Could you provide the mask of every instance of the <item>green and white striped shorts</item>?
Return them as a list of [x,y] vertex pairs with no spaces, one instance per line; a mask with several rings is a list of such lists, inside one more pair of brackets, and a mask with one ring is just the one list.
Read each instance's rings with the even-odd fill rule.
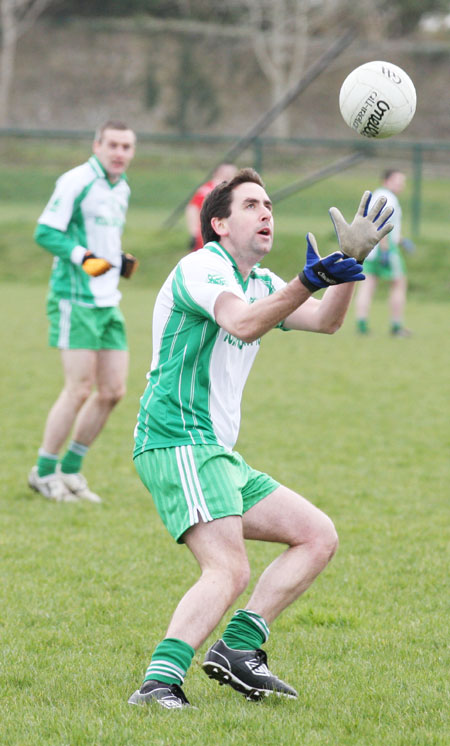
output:
[[182,543],[182,536],[187,529],[201,521],[207,522],[231,515],[242,515],[258,502],[280,486],[278,482],[265,473],[255,470],[248,466],[240,454],[215,445],[183,445],[149,450],[136,456],[134,462],[141,480],[151,493],[158,512],[165,526],[176,541]]
[[67,299],[60,299],[50,293],[47,300],[47,316],[50,324],[49,331],[49,345],[60,349],[127,350],[127,342],[124,317],[119,307],[86,307],[73,302]]

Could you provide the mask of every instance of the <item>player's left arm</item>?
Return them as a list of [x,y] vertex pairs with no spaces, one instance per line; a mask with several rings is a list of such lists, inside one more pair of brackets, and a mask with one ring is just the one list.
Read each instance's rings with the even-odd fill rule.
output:
[[350,304],[354,289],[356,283],[347,283],[328,288],[321,299],[311,297],[284,320],[282,328],[290,330],[307,331],[328,334],[332,334],[339,330],[344,320]]
[[250,343],[258,339],[276,326],[294,311],[298,306],[308,301],[311,293],[302,283],[297,276],[283,287],[267,297],[256,300],[251,304],[225,290],[217,297],[214,308],[214,316],[217,324],[231,334],[245,342]]

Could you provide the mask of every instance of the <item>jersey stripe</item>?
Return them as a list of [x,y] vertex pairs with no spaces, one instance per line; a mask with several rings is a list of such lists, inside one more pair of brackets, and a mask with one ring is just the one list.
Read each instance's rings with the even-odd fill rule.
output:
[[[180,264],[175,270],[172,286],[172,291],[175,303],[179,303],[183,307],[187,306],[187,311],[193,311],[201,316],[205,316],[205,310],[194,301],[186,286],[183,273]],[[208,317],[214,321],[213,317]]]
[[199,480],[191,446],[181,446],[176,448],[176,454],[180,477],[189,513],[191,524],[198,523],[198,516],[199,514],[204,522],[212,521],[212,517],[208,509]]
[[189,520],[191,526],[198,522],[197,516],[191,499],[191,495],[188,487],[182,461],[181,447],[176,447],[175,450],[179,473],[180,479],[182,485],[183,491],[188,509],[189,515]]
[[69,345],[70,333],[70,325],[71,310],[72,306],[70,301],[62,299],[59,301],[60,319],[59,326],[60,328],[58,340],[58,347],[62,349],[67,349]]
[[195,484],[197,492],[199,502],[201,506],[202,514],[203,519],[207,521],[212,520],[212,517],[208,509],[204,495],[201,486],[191,446],[185,446],[185,451],[187,455],[192,472],[192,478]]

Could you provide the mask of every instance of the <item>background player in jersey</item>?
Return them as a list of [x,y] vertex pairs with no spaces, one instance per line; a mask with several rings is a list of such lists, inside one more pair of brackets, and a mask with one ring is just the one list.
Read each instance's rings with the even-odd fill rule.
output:
[[[134,457],[137,471],[153,497],[162,520],[175,540],[186,545],[199,563],[201,576],[178,603],[164,638],[155,648],[141,688],[129,697],[129,704],[156,702],[165,707],[179,709],[189,704],[181,687],[192,658],[248,584],[250,573],[244,538],[287,544],[287,549],[262,573],[245,607],[235,612],[222,637],[208,651],[202,667],[208,676],[233,687],[251,700],[273,693],[296,699],[296,690],[270,672],[262,645],[268,638],[270,623],[291,603],[304,592],[330,560],[337,548],[337,536],[331,520],[303,497],[266,474],[251,468],[233,448],[238,436],[242,390],[260,344],[260,337],[275,327],[331,334],[341,326],[350,303],[355,281],[363,279],[362,265],[349,255],[364,256],[391,227],[385,224],[391,212],[383,209],[384,199],[369,209],[371,193],[366,191],[351,227],[334,207],[332,215],[342,250],[320,259],[314,235],[307,235],[307,261],[302,272],[288,283],[258,264],[272,248],[274,226],[271,203],[259,175],[251,169],[243,169],[229,182],[216,187],[205,200],[202,211],[202,229],[206,247],[183,258],[166,280],[156,299],[153,320],[153,356],[148,384],[143,395],[135,433]],[[320,288],[327,288],[321,300],[311,297]]]
[[233,164],[224,162],[217,167],[213,173],[211,179],[199,187],[187,205],[185,212],[186,223],[190,236],[189,245],[189,249],[195,251],[201,248],[204,244],[202,237],[200,215],[203,203],[206,197],[212,190],[216,186],[224,181],[228,181],[234,177],[237,172],[237,167]]
[[359,285],[356,297],[356,324],[357,332],[361,334],[369,334],[368,318],[372,301],[379,279],[387,280],[390,284],[388,304],[390,313],[391,334],[395,336],[406,337],[411,333],[404,325],[404,315],[407,293],[407,280],[405,263],[401,253],[401,247],[411,251],[414,247],[411,241],[402,237],[402,211],[398,196],[404,189],[406,177],[402,171],[391,169],[384,171],[382,179],[382,186],[373,193],[373,199],[383,196],[387,198],[387,204],[395,208],[392,221],[394,226],[392,232],[381,241],[368,256],[364,264],[364,271],[367,279]]
[[[124,174],[135,153],[135,133],[123,122],[107,121],[96,133],[93,145],[93,154],[87,162],[63,174],[58,180],[53,194],[39,219],[35,235],[36,242],[55,255],[46,310],[50,322],[49,343],[60,350],[64,376],[64,386],[48,415],[37,463],[31,470],[28,480],[30,487],[48,498],[60,501],[74,501],[81,498],[100,503],[100,497],[90,490],[81,471],[82,461],[89,447],[104,425],[113,407],[124,396],[128,364],[128,355],[124,319],[118,305],[121,295],[118,289],[120,276],[130,277],[138,264],[134,256],[122,252],[121,241],[130,191]],[[60,463],[59,452],[71,432],[71,439]]]

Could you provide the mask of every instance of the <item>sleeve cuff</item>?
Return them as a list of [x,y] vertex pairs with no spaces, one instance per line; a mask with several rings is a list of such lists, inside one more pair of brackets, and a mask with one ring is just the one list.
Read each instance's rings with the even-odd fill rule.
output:
[[81,265],[85,254],[87,250],[87,249],[79,245],[74,247],[75,248],[71,251],[70,258],[71,262],[77,265]]

